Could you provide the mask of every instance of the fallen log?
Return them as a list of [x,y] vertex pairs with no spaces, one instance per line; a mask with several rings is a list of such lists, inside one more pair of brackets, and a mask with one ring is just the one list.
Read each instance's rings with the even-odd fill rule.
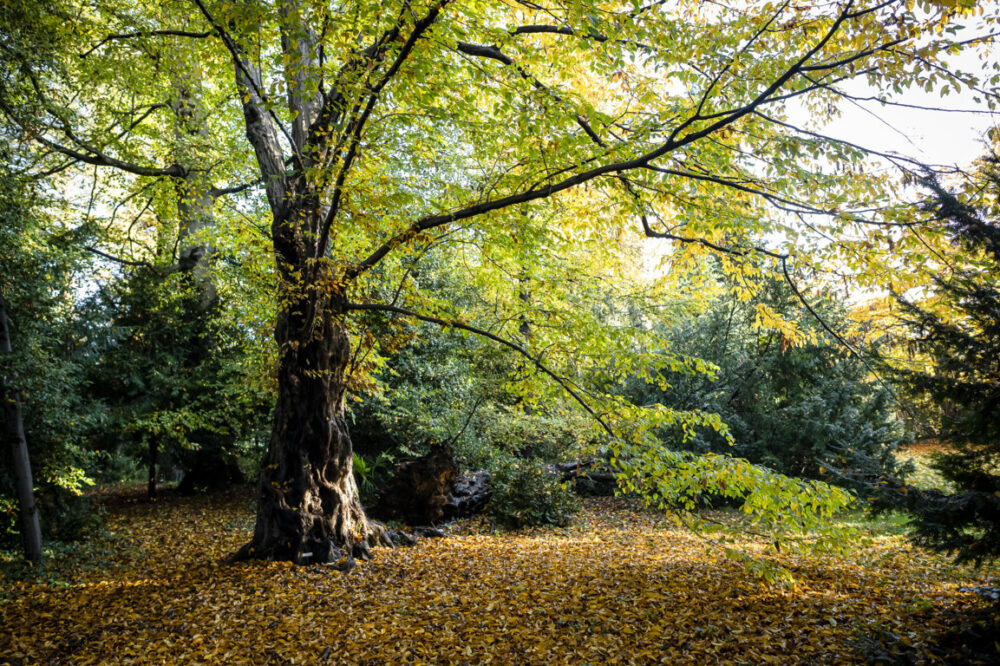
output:
[[374,507],[369,508],[370,515],[380,520],[399,520],[413,526],[430,526],[444,521],[473,516],[483,511],[491,496],[490,486],[491,476],[489,472],[481,470],[459,476],[453,449],[446,445],[439,445],[432,448],[428,454],[418,458],[406,460],[397,465],[392,477],[385,487]]
[[483,469],[468,474],[460,475],[456,480],[447,502],[444,507],[444,518],[448,520],[476,515],[482,512],[492,496],[490,485],[492,475]]
[[587,459],[546,465],[545,469],[551,474],[559,477],[560,481],[572,483],[575,492],[580,495],[589,496],[613,496],[619,487],[616,474],[608,467],[606,461]]

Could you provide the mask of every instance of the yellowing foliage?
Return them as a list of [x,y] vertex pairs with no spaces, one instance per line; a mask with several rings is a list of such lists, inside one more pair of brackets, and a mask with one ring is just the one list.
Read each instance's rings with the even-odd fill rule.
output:
[[[848,557],[785,556],[780,564],[792,569],[799,583],[792,591],[767,585],[693,536],[668,525],[658,515],[633,511],[621,500],[591,501],[573,526],[493,535],[480,521],[454,526],[448,539],[424,540],[411,549],[378,550],[376,559],[349,573],[278,563],[227,564],[222,559],[244,541],[252,518],[247,495],[239,493],[222,498],[171,499],[162,504],[127,503],[112,511],[110,524],[116,538],[102,569],[58,568],[53,572],[70,584],[4,582],[4,601],[0,605],[0,662],[103,663],[498,663],[824,663],[858,661],[857,637],[892,630],[904,645],[919,648],[944,628],[947,612],[976,605],[976,596],[958,589],[974,576],[892,538],[880,538]],[[747,542],[740,546],[752,550],[761,545]]]

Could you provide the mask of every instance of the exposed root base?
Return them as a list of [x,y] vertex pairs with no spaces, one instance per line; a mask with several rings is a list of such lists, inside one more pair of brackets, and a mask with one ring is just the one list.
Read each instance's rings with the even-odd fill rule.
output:
[[255,540],[245,545],[231,557],[231,561],[236,562],[254,560],[277,561],[289,561],[300,565],[323,564],[333,564],[345,571],[352,569],[356,564],[356,560],[367,561],[373,559],[371,547],[394,547],[394,543],[384,525],[375,521],[368,520],[366,534],[362,540],[352,540],[348,543],[337,543],[332,539],[307,535],[297,541],[281,540],[273,540],[268,544],[261,544]]

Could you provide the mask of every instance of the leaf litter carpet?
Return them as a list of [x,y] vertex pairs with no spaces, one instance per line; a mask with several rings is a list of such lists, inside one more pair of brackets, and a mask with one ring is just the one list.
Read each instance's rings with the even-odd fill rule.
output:
[[946,560],[911,548],[897,537],[877,538],[846,557],[778,556],[798,581],[792,590],[766,584],[660,515],[632,509],[622,500],[590,500],[569,527],[493,533],[482,519],[452,525],[448,538],[421,540],[415,547],[377,550],[375,559],[346,574],[322,568],[276,563],[229,564],[224,559],[248,539],[253,520],[250,495],[243,490],[222,496],[186,498],[170,496],[154,505],[122,495],[109,501],[109,536],[50,563],[44,575],[30,581],[6,579],[0,597],[0,663],[161,663],[346,663],[545,664],[682,663],[785,664],[850,663],[863,661],[858,644],[889,634],[899,648],[917,653],[945,628],[951,613],[979,605],[977,596],[960,588],[986,580],[985,573],[951,567]]

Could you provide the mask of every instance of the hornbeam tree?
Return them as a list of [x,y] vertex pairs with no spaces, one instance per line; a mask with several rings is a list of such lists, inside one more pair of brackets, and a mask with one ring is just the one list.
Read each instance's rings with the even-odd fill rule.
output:
[[[917,245],[908,232],[911,208],[895,202],[891,188],[915,162],[822,134],[822,126],[851,95],[844,84],[861,79],[884,105],[907,86],[948,90],[973,86],[992,104],[994,81],[953,73],[941,59],[950,50],[979,47],[991,38],[952,34],[959,23],[992,22],[971,0],[757,1],[729,5],[696,1],[537,2],[309,0],[197,0],[91,5],[64,0],[52,15],[70,17],[73,40],[91,40],[57,70],[33,71],[29,58],[0,98],[7,119],[36,146],[39,162],[54,155],[131,175],[123,189],[157,178],[184,184],[196,173],[203,192],[252,193],[238,186],[211,186],[212,173],[262,184],[270,214],[269,234],[278,276],[276,324],[278,394],[268,452],[261,470],[255,534],[237,556],[309,562],[346,554],[367,557],[369,546],[389,543],[384,530],[367,519],[357,497],[345,407],[356,343],[371,316],[410,317],[489,337],[520,354],[589,412],[613,440],[641,441],[643,415],[566,376],[596,352],[576,354],[571,344],[553,345],[546,280],[533,279],[528,260],[560,261],[560,242],[596,247],[619,242],[625,233],[671,241],[677,259],[696,250],[718,252],[734,267],[749,255],[763,254],[787,275],[790,262],[852,266],[876,283],[893,267],[878,252]],[[507,317],[480,327],[443,305],[423,298],[405,267],[430,245],[447,242],[450,234],[476,246],[485,266],[499,253],[517,255]],[[168,149],[159,111],[142,114],[167,88],[159,69],[178,61],[188,62],[217,100],[214,118],[185,132],[189,144],[209,145],[218,159],[185,164]],[[40,116],[19,113],[18,96],[40,96],[59,91]],[[255,174],[242,169],[237,127],[251,147]],[[607,333],[604,339],[625,360],[629,345]],[[140,49],[145,83],[122,63],[134,61]],[[533,310],[531,336],[517,335],[527,309]],[[675,422],[710,417],[665,412],[657,417]],[[548,253],[517,252],[515,243],[550,247]],[[518,280],[531,280],[531,299],[521,301]],[[198,210],[210,210],[213,202],[195,193]],[[395,276],[400,284],[389,292],[378,285]],[[597,202],[589,215],[578,203]]]

